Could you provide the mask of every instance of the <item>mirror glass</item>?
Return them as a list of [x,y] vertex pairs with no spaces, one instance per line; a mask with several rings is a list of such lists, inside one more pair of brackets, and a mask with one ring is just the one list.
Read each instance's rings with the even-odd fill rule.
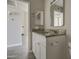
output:
[[50,4],[50,10],[51,22],[51,26],[57,27],[58,26],[63,26],[64,24],[64,17],[63,19],[64,11],[63,0],[53,0]]

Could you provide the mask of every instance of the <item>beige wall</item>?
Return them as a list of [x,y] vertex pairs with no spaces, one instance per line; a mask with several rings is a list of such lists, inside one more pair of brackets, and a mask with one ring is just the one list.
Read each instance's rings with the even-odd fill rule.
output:
[[67,33],[68,39],[71,39],[71,0],[65,0],[65,22]]
[[45,12],[45,29],[50,29],[50,24],[51,22],[50,17],[51,19],[50,14],[50,2],[54,1],[52,0],[45,0],[45,6],[44,4],[45,8],[44,10]]
[[[68,42],[72,41],[71,40],[71,0],[65,0],[65,20],[66,32],[66,37]],[[67,59],[70,59],[69,53],[67,49]]]
[[35,16],[34,16],[37,11],[44,11],[44,0],[31,0],[31,24],[33,29],[34,26]]

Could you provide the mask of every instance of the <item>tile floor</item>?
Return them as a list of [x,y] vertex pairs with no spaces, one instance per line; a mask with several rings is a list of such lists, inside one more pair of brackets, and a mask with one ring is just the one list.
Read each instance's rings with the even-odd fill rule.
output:
[[[29,56],[25,58],[27,59],[36,59],[33,53],[31,51],[28,55]],[[16,58],[6,58],[9,59],[18,59]]]
[[36,59],[33,53],[32,52],[28,54],[28,59]]

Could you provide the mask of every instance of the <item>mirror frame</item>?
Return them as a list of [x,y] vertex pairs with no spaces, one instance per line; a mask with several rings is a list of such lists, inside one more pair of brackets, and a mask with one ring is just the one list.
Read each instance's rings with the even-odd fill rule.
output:
[[[60,27],[64,27],[65,25],[65,0],[63,0],[63,25],[61,26],[54,26],[51,24],[50,26],[55,28]],[[51,5],[52,1],[50,4]],[[51,15],[49,16],[51,17]],[[50,6],[50,7],[51,7],[52,6]],[[52,18],[50,18],[50,19],[51,19]]]

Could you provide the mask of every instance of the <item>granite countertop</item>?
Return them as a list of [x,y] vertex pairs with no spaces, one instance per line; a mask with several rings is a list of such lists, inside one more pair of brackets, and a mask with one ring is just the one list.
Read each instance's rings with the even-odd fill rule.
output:
[[35,32],[39,34],[45,35],[45,31],[43,30],[32,30],[32,32]]
[[50,32],[52,31],[47,32],[43,30],[33,30],[31,31],[42,35],[47,37],[56,36],[65,35],[66,33],[57,34],[54,32]]

